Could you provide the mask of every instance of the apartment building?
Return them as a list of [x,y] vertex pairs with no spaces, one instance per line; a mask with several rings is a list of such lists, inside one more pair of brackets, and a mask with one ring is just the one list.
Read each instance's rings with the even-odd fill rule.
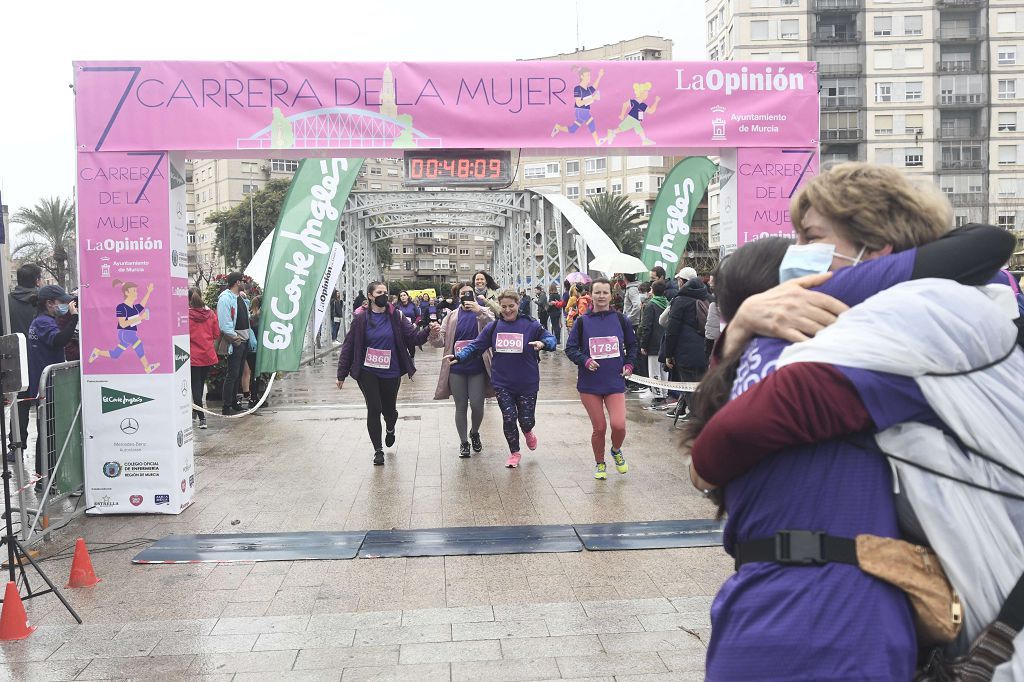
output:
[[[896,166],[918,179],[935,183],[951,198],[957,225],[977,221],[996,223],[1021,234],[1024,227],[1024,119],[1024,3],[999,0],[705,0],[708,58],[746,60],[813,60],[818,62],[821,115],[821,158],[823,166],[852,159]],[[717,234],[717,191],[711,192],[711,235]]]

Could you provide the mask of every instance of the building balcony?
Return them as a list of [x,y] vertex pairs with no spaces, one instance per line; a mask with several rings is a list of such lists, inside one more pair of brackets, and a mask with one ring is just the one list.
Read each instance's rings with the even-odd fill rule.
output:
[[984,71],[987,63],[983,60],[943,60],[936,63],[936,70],[940,73],[980,73]]
[[943,93],[938,96],[937,101],[938,106],[943,107],[948,107],[971,108],[984,106],[984,95],[980,93],[967,94]]
[[987,198],[985,194],[980,192],[962,193],[955,192],[951,193],[947,192],[946,196],[954,207],[970,207],[983,206],[987,204]]
[[821,129],[822,141],[857,141],[863,139],[863,129],[859,128],[844,128],[840,129]]
[[938,41],[953,42],[972,42],[981,40],[984,36],[984,31],[978,27],[939,27],[937,34]]
[[853,30],[839,30],[835,31],[818,29],[814,34],[813,39],[815,43],[832,45],[838,44],[860,43],[862,35],[861,32]]
[[820,97],[820,107],[824,110],[847,109],[861,108],[864,104],[863,98],[856,95],[849,95],[851,96]]
[[985,161],[981,159],[940,159],[937,164],[938,169],[943,171],[954,170],[981,170],[985,168]]
[[863,70],[863,65],[859,63],[845,63],[837,64],[819,63],[818,71],[821,76],[853,76],[861,74]]
[[820,12],[853,12],[858,11],[861,7],[861,0],[814,0],[813,6],[815,11]]
[[961,9],[980,8],[986,4],[985,0],[936,0],[936,6],[940,9]]
[[940,127],[936,132],[936,139],[943,141],[980,140],[986,136],[986,131],[980,128],[974,127]]

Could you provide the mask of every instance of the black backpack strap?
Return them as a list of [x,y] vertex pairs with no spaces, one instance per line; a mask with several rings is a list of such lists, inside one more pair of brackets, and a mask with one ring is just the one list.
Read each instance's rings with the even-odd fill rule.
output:
[[1022,575],[1008,596],[999,614],[997,620],[1009,626],[1019,633],[1024,627],[1024,575]]

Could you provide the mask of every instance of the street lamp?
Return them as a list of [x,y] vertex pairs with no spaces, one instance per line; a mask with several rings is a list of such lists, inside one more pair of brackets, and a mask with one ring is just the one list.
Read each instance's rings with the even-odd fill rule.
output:
[[254,234],[254,215],[253,208],[254,180],[253,176],[255,168],[255,162],[250,162],[249,165],[250,183],[249,188],[250,210],[250,226],[251,248],[250,261],[254,257],[255,253]]

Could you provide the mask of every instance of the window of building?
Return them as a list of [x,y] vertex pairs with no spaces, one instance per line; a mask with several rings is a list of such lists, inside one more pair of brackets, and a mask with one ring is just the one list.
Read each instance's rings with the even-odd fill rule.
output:
[[780,21],[780,34],[782,39],[795,39],[799,38],[799,21],[796,19],[786,19]]
[[567,176],[571,176],[578,175],[580,171],[580,164],[579,160],[574,160],[565,162],[566,174]]
[[585,159],[585,172],[588,174],[602,172],[606,169],[606,159],[602,157],[600,158],[591,158]]
[[875,115],[874,120],[874,131],[876,135],[893,135],[893,115]]
[[879,82],[875,84],[875,102],[892,102],[892,82]]
[[998,165],[1015,165],[1017,162],[1017,145],[998,145]]
[[369,172],[371,174],[369,175],[380,176],[382,175],[382,170],[380,167],[375,166],[370,168]]
[[399,173],[398,169],[392,168],[388,168],[387,171],[387,175],[390,177],[398,177]]
[[1016,52],[1017,54],[1016,46],[999,46],[997,56],[999,65],[1016,65]]
[[575,199],[579,198],[580,194],[580,189],[578,185],[566,185],[566,196],[571,199]]
[[465,233],[464,234],[460,234],[458,237],[459,240],[464,241],[469,241],[470,239],[470,235]]
[[459,248],[457,253],[461,256],[466,256],[470,255],[470,249],[468,248]]
[[998,198],[1013,198],[1015,195],[1015,180],[1012,178],[998,178]]
[[998,112],[998,132],[1016,132],[1017,128],[1017,113],[1012,111],[1010,112]]
[[904,35],[909,36],[919,36],[923,34],[923,15],[909,15],[904,17]]
[[243,173],[250,174],[255,173],[257,169],[256,166],[258,165],[254,162],[242,162],[241,165]]
[[595,187],[587,187],[585,191],[586,196],[594,196],[606,193],[606,188],[603,186],[599,186]]
[[242,184],[242,191],[243,195],[247,195],[254,192],[258,191],[258,186],[254,184]]
[[970,216],[961,213],[957,213],[954,217],[954,223],[956,228],[960,228],[965,226],[971,222]]
[[918,102],[923,100],[923,82],[919,81],[914,81],[905,83],[905,102]]
[[526,179],[533,179],[545,177],[546,171],[546,164],[529,164],[524,167],[523,177]]
[[636,180],[634,183],[634,193],[641,193],[645,192],[645,180]]
[[916,114],[905,114],[905,131],[909,134],[923,134],[924,115],[920,113]]
[[923,68],[924,60],[924,50],[916,48],[914,49],[905,49],[903,55],[904,59],[902,64],[903,68]]
[[613,196],[622,195],[622,182],[621,181],[617,182],[612,182],[611,187],[611,193]]
[[875,50],[874,55],[875,69],[891,69],[893,66],[893,50],[889,49],[885,49],[883,50]]
[[877,16],[874,18],[873,31],[873,35],[877,37],[884,36],[892,36],[893,16]]
[[998,99],[1016,99],[1016,79],[998,79]]
[[997,15],[997,33],[1012,33],[1016,31],[1016,12],[999,12]]
[[765,21],[751,21],[750,23],[751,41],[768,40],[769,38],[769,21],[763,20]]
[[913,148],[906,148],[904,151],[904,167],[923,167],[923,147],[915,147]]
[[664,183],[665,178],[662,176],[657,176],[656,179],[657,188],[659,191],[662,187]]
[[997,219],[997,225],[1005,229],[1012,230],[1015,226],[1015,213],[1009,213],[999,212]]
[[483,249],[478,247],[475,251],[474,255],[478,257],[483,256]]
[[383,186],[379,183],[370,183],[369,187],[371,191],[372,190],[381,190]]
[[299,163],[297,160],[275,159],[271,159],[271,170],[274,172],[297,172]]

